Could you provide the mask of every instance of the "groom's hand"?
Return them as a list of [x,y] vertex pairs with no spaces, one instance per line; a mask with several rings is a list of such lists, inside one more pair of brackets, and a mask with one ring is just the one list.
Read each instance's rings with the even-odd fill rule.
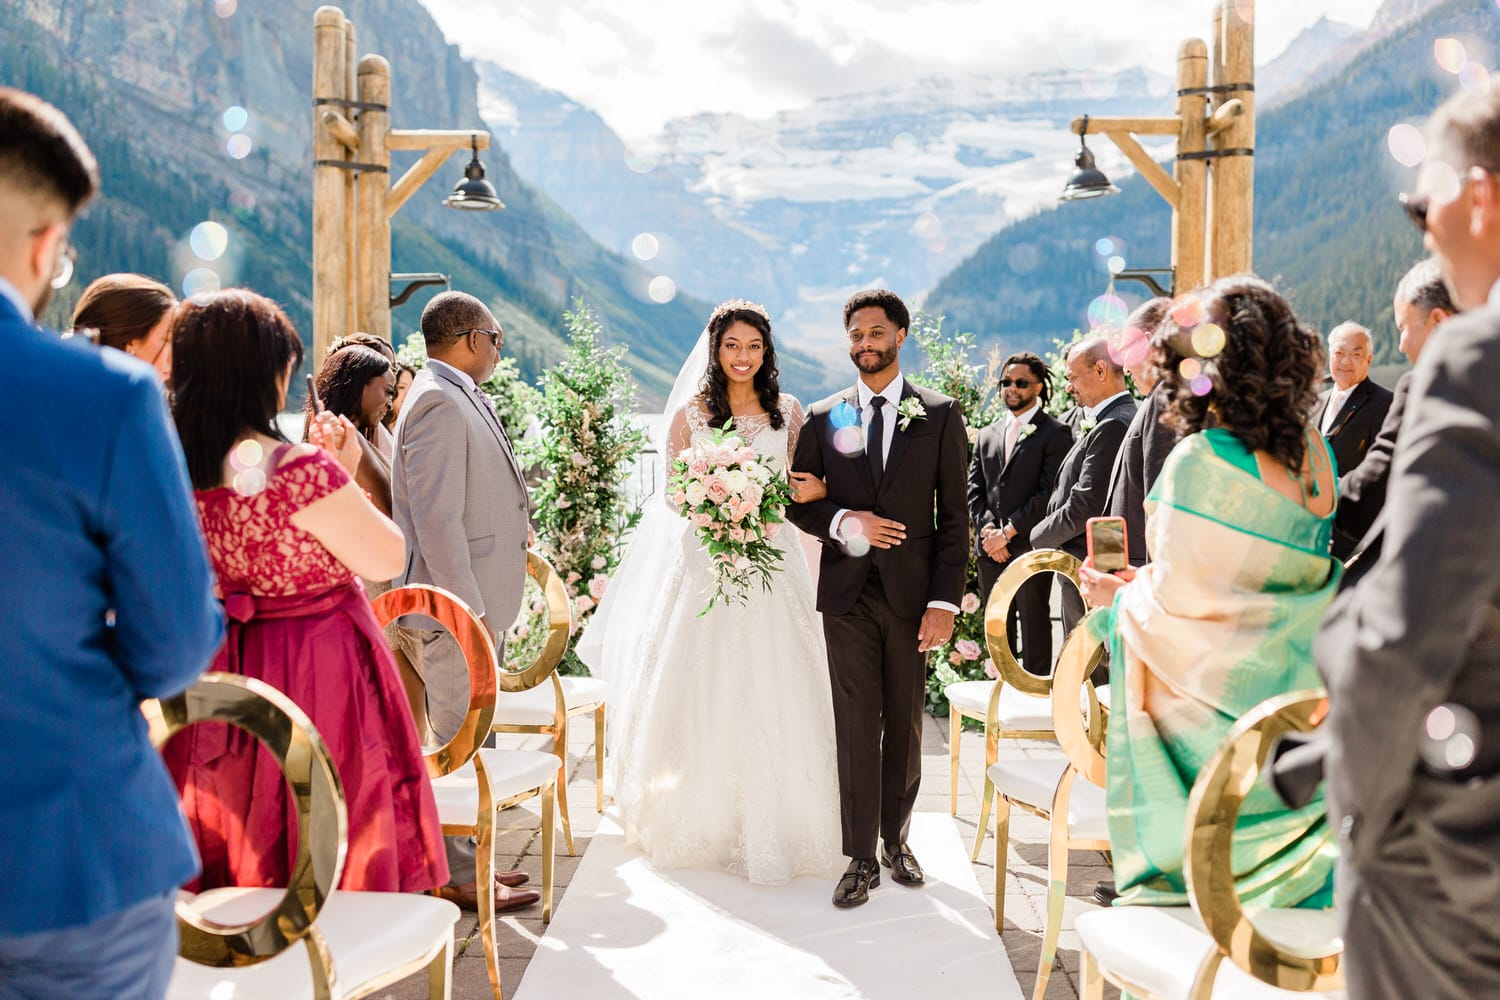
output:
[[920,623],[918,633],[919,651],[924,653],[937,648],[948,641],[953,635],[955,616],[952,612],[938,608],[929,607],[925,611]]
[[846,514],[840,526],[840,532],[846,539],[854,535],[861,535],[875,548],[887,549],[895,547],[905,540],[905,524],[881,517],[869,511],[851,511]]

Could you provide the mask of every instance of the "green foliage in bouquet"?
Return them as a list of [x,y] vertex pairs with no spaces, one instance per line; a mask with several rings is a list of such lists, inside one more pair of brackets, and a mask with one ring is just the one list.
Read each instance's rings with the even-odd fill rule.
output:
[[[541,376],[538,412],[542,432],[523,449],[523,462],[539,462],[546,475],[531,493],[538,548],[562,577],[574,606],[576,628],[581,629],[598,602],[623,553],[625,538],[640,516],[639,508],[630,503],[623,487],[646,439],[631,418],[635,400],[635,385],[622,359],[624,347],[605,348],[598,317],[579,299],[565,317],[570,343],[563,358]],[[565,674],[587,674],[587,669],[570,647],[559,670]]]

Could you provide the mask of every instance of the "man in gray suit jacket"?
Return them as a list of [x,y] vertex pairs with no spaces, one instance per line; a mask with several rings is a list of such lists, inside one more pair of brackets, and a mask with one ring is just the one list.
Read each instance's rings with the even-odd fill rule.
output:
[[[396,584],[426,583],[451,591],[483,619],[500,651],[504,633],[519,612],[525,582],[529,513],[523,474],[491,402],[477,386],[491,376],[500,357],[503,332],[488,308],[475,296],[448,291],[433,298],[422,313],[421,328],[430,361],[412,382],[396,426],[392,473],[393,515],[408,540],[407,567]],[[459,730],[469,703],[468,668],[456,643],[443,632],[423,632],[420,671],[425,681],[429,722],[439,739],[448,740]],[[468,902],[475,871],[473,843],[469,838],[447,838],[449,867],[459,903]],[[536,900],[535,892],[501,892],[497,896],[497,908],[512,908]]]
[[1461,93],[1439,109],[1428,129],[1428,157],[1406,206],[1437,256],[1463,314],[1443,324],[1424,350],[1414,371],[1389,481],[1383,550],[1367,576],[1337,599],[1314,648],[1330,691],[1328,782],[1330,815],[1340,838],[1339,905],[1345,923],[1345,969],[1352,999],[1500,997],[1500,519],[1500,396],[1494,389],[1500,356],[1500,90],[1481,97]]
[[[1074,344],[1066,363],[1067,389],[1085,413],[1080,421],[1076,441],[1064,459],[1045,517],[1031,529],[1030,538],[1031,548],[1059,548],[1082,559],[1086,554],[1085,528],[1088,518],[1104,515],[1114,462],[1136,408],[1125,382],[1123,368],[1110,356],[1107,337],[1093,337]],[[1064,584],[1060,590],[1064,631],[1069,632],[1085,612],[1082,599],[1072,585]]]

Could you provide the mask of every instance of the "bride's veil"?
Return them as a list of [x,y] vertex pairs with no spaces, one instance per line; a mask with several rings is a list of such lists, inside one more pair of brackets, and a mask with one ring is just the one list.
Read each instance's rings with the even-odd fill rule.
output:
[[653,625],[652,605],[661,599],[665,575],[680,555],[687,522],[665,504],[664,494],[667,471],[672,458],[669,440],[673,416],[699,392],[708,365],[709,333],[704,329],[680,370],[667,401],[661,425],[654,437],[657,455],[653,494],[644,502],[644,508],[626,552],[606,588],[605,594],[574,649],[593,675],[611,683],[611,701],[616,705],[629,704],[629,689],[638,678],[638,655],[646,632]]

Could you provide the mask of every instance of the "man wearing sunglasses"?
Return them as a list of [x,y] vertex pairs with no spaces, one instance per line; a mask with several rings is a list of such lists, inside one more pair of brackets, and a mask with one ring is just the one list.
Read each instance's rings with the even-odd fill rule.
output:
[[1414,370],[1391,468],[1382,549],[1371,570],[1331,606],[1314,649],[1329,691],[1327,779],[1330,821],[1339,836],[1338,907],[1345,924],[1344,967],[1351,999],[1424,997],[1436,1000],[1500,996],[1500,517],[1500,394],[1494,390],[1500,371],[1500,173],[1500,87],[1479,96],[1461,92],[1438,109],[1428,126],[1427,157],[1406,207],[1420,225],[1463,314],[1446,321],[1424,348]]
[[[983,601],[985,601],[1007,562],[1030,549],[1029,532],[1044,514],[1064,458],[1072,444],[1071,429],[1044,412],[1050,393],[1050,371],[1038,355],[1023,351],[1004,360],[998,385],[1008,416],[978,431],[969,471],[968,504],[974,528]],[[1050,576],[1044,574],[1025,583],[1011,606],[1007,633],[1014,649],[1019,621],[1023,667],[1034,674],[1047,675],[1051,670]]]

